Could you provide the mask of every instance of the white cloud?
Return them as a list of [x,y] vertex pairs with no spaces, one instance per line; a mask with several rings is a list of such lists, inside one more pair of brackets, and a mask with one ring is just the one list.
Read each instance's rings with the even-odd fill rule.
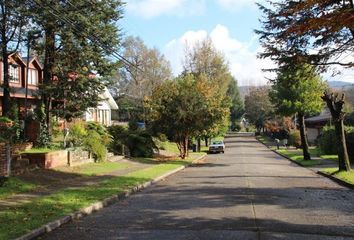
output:
[[240,10],[246,8],[257,8],[256,3],[257,2],[264,4],[264,0],[217,0],[217,3],[223,8],[229,10]]
[[204,13],[206,7],[205,4],[205,0],[195,0],[191,1],[185,0],[131,0],[127,2],[126,8],[127,12],[140,16],[144,18],[150,18],[157,17],[163,15],[185,16],[188,15],[200,15]]
[[270,68],[275,66],[270,60],[257,59],[257,52],[262,50],[261,49],[251,50],[259,45],[255,37],[249,40],[249,42],[242,42],[232,37],[227,27],[218,24],[209,34],[206,30],[192,31],[188,31],[179,38],[171,41],[165,46],[164,53],[171,63],[175,75],[178,75],[182,70],[182,62],[186,46],[192,46],[197,42],[202,40],[209,36],[215,45],[216,49],[224,53],[227,61],[229,62],[229,66],[233,76],[237,79],[240,86],[245,85],[263,85],[267,83],[266,77],[272,77],[267,73],[263,72],[261,68]]

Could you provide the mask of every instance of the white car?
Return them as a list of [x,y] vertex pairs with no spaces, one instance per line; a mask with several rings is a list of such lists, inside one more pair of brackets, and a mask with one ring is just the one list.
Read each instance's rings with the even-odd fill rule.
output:
[[225,149],[225,145],[223,141],[212,141],[212,142],[209,146],[209,152],[212,153],[224,153]]

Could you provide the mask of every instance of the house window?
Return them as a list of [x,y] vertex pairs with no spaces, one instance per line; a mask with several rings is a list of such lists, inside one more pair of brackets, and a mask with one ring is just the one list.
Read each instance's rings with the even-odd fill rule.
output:
[[18,83],[20,79],[19,78],[19,67],[18,65],[14,65],[10,64],[9,66],[9,70],[10,82],[13,82]]
[[38,77],[36,69],[29,69],[28,76],[28,84],[31,85],[38,85]]

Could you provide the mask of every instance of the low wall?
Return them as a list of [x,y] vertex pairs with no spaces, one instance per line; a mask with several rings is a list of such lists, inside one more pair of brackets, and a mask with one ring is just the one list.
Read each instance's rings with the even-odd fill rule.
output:
[[68,165],[71,166],[75,166],[83,164],[90,163],[94,162],[94,159],[92,158],[90,153],[81,149],[74,149],[76,150],[72,150],[68,151]]
[[57,151],[45,153],[24,153],[23,155],[24,157],[29,159],[29,164],[34,164],[40,167],[40,168],[49,169],[62,166],[67,166],[68,164],[68,153],[65,149],[61,151]]

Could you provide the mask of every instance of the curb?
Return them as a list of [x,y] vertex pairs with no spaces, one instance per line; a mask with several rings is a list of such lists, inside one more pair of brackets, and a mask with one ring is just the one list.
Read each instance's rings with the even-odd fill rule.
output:
[[207,155],[202,155],[190,163],[186,165],[173,170],[153,179],[153,180],[140,184],[124,192],[107,198],[101,201],[96,202],[87,207],[83,208],[78,211],[64,216],[58,219],[43,225],[22,236],[15,239],[16,240],[30,240],[38,237],[46,233],[48,233],[73,220],[77,220],[93,213],[103,208],[113,204],[128,197],[133,194],[138,192],[180,171],[190,166],[196,162],[205,158]]
[[318,174],[320,175],[328,178],[342,186],[352,189],[354,189],[354,184],[349,183],[342,180],[332,175],[330,175],[321,171],[317,171],[317,175]]
[[322,176],[330,179],[340,185],[346,187],[350,189],[354,189],[354,184],[351,184],[340,179],[332,175],[327,174],[321,171],[316,171],[308,167],[304,166],[298,162],[293,160],[287,156],[280,153],[275,150],[270,149],[268,146],[259,140],[257,138],[257,141],[261,143],[265,146],[270,150],[275,153],[298,165],[306,169],[310,170],[315,173]]

